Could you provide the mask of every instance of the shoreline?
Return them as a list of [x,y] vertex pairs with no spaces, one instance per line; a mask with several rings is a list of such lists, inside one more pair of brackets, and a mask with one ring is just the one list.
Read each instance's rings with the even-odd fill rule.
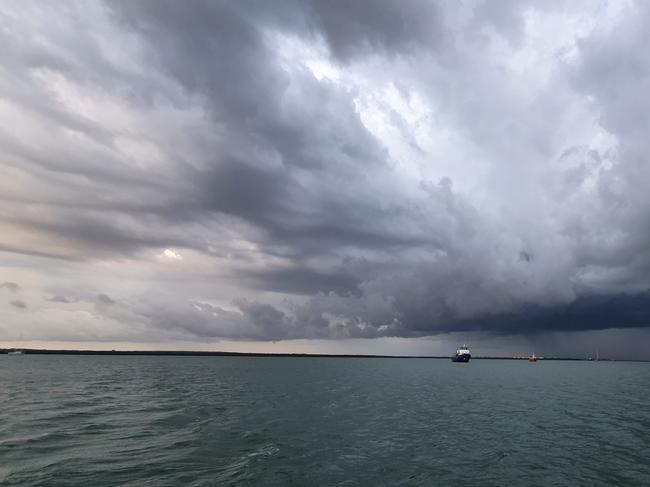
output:
[[[298,358],[381,358],[402,359],[423,359],[450,360],[450,356],[429,356],[425,355],[413,356],[366,354],[321,354],[299,353],[276,353],[205,351],[157,350],[88,350],[54,349],[4,348],[0,348],[0,355],[19,350],[25,355],[29,354],[38,355],[104,355],[127,356],[206,356],[229,357],[275,357]],[[650,360],[636,359],[601,358],[597,360],[586,358],[560,357],[537,357],[537,361],[573,361],[596,362],[650,362]],[[471,360],[517,360],[528,361],[528,356],[509,357],[505,356],[475,356]]]

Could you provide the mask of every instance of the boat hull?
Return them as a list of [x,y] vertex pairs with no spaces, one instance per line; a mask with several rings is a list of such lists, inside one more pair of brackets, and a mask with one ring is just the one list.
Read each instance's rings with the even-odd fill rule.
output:
[[452,362],[466,363],[470,361],[471,355],[469,354],[463,354],[459,355],[455,355],[451,358]]

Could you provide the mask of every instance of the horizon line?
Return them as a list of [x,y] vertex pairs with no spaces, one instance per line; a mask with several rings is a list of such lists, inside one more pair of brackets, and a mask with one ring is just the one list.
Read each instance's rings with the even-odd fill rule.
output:
[[[21,351],[25,354],[44,355],[112,355],[157,356],[208,356],[253,357],[280,357],[313,358],[369,358],[436,359],[450,359],[452,356],[440,355],[395,355],[373,354],[337,354],[315,353],[295,353],[249,352],[170,350],[114,350],[62,349],[41,349],[14,347],[0,349],[0,354],[7,354],[12,351]],[[538,357],[537,360],[587,361],[644,362],[650,362],[650,359],[633,359],[601,358],[595,359],[591,357],[586,358],[578,357]],[[473,356],[472,360],[528,360],[529,356]]]

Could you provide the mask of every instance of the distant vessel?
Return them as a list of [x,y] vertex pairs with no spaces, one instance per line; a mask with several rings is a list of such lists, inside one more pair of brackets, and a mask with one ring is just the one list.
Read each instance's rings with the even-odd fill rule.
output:
[[470,358],[471,358],[471,354],[467,346],[463,345],[463,346],[456,350],[456,351],[455,355],[451,357],[452,362],[462,362],[464,363],[469,362]]
[[534,353],[529,357],[529,362],[536,362],[537,360],[537,358]]
[[23,351],[21,350],[13,350],[8,352],[8,355],[22,355],[23,353]]

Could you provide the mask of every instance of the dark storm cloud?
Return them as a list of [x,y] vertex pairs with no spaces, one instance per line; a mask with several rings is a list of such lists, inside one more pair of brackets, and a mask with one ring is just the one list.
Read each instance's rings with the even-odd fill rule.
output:
[[349,3],[322,1],[306,2],[309,18],[316,30],[324,36],[334,57],[346,61],[364,56],[382,54],[407,54],[411,51],[422,50],[436,50],[444,39],[445,28],[437,5],[433,2],[422,2],[411,0],[400,2],[389,0],[365,0]]
[[[520,52],[539,26],[532,10],[569,9],[562,1],[540,6],[532,2],[480,2],[470,5],[407,1],[197,2],[163,1],[108,2],[84,17],[83,3],[49,23],[47,8],[33,8],[44,43],[9,27],[0,30],[3,42],[0,93],[15,106],[16,129],[33,123],[32,132],[6,131],[0,135],[4,181],[18,181],[1,187],[0,223],[7,226],[0,249],[88,262],[125,259],[187,262],[200,286],[178,286],[186,277],[180,267],[161,267],[149,273],[167,297],[141,301],[104,286],[95,299],[95,312],[123,322],[141,322],[153,328],[201,337],[266,340],[293,338],[419,336],[456,331],[522,333],[650,326],[647,314],[650,260],[647,137],[650,58],[636,47],[647,41],[648,8],[636,15],[624,10],[618,30],[596,30],[577,42],[577,62],[555,62],[547,71],[535,72],[536,50]],[[570,118],[576,113],[598,125],[618,140],[611,147],[591,147],[580,132],[593,129]],[[363,104],[389,97],[393,89],[416,114],[414,123],[391,107],[364,111]],[[318,76],[301,57],[354,74],[342,82]],[[371,127],[390,125],[416,154],[412,156],[381,131]],[[429,168],[463,168],[455,178],[428,175]],[[256,296],[261,291],[284,296],[270,304]],[[66,296],[53,296],[49,302],[72,303]],[[417,135],[419,128],[431,126],[427,136]],[[226,284],[240,288],[225,293]]]
[[[364,128],[347,93],[339,87],[318,81],[302,68],[289,73],[279,67],[277,57],[265,43],[259,19],[242,4],[198,2],[190,9],[175,3],[128,2],[109,6],[121,14],[120,20],[150,44],[146,56],[189,92],[202,96],[216,123],[223,124],[227,140],[215,154],[212,146],[206,163],[199,162],[197,168],[182,164],[159,177],[126,166],[111,154],[93,149],[90,154],[74,154],[61,147],[47,153],[9,140],[4,143],[16,156],[38,166],[38,171],[52,172],[53,183],[69,186],[69,192],[85,198],[84,203],[55,201],[59,214],[21,220],[21,224],[75,241],[92,254],[94,249],[125,254],[151,247],[179,246],[196,247],[196,241],[180,242],[161,233],[149,215],[172,225],[205,218],[207,213],[218,212],[239,217],[264,227],[283,244],[300,235],[312,240],[318,239],[318,232],[335,239],[338,231],[344,239],[361,220],[338,223],[337,214],[325,214],[323,210],[340,213],[338,207],[326,208],[328,202],[347,197],[344,191],[319,194],[327,186],[311,187],[313,180],[351,186],[368,170],[385,164],[386,155],[378,142]],[[67,76],[74,61],[76,71],[105,72],[106,78],[137,87],[139,82],[109,63],[95,48],[95,56],[68,46],[74,55],[65,63],[48,60],[61,54],[43,47],[25,57],[18,68],[48,68]],[[52,117],[50,108],[39,111],[50,121],[98,140],[93,123],[82,118],[71,122]],[[312,238],[310,228],[303,230],[305,219],[328,219]],[[89,192],[70,176],[86,177],[94,187]],[[111,145],[117,133],[104,132],[102,144]],[[105,211],[111,222],[94,214],[82,215],[90,209]],[[302,168],[321,172],[306,178],[296,174]],[[268,160],[280,156],[280,167],[269,167]],[[356,201],[338,201],[337,206],[354,207]],[[121,198],[107,196],[120,187]],[[259,147],[255,154],[246,154],[249,147]],[[115,220],[127,221],[118,229]],[[294,218],[300,220],[296,226],[288,223]],[[311,197],[324,199],[308,204]],[[135,216],[137,225],[127,225]],[[103,84],[94,77],[88,81]]]
[[[463,333],[482,332],[501,335],[537,335],[550,332],[604,330],[612,328],[630,329],[647,328],[650,317],[650,293],[635,295],[595,296],[579,298],[567,305],[553,306],[529,306],[515,312],[460,320],[451,315],[447,321],[431,321],[428,317],[408,316],[400,312],[398,303],[375,300],[362,301],[356,296],[343,296],[332,293],[317,295],[305,303],[294,307],[288,313],[267,304],[242,299],[234,301],[235,311],[204,303],[193,303],[172,307],[162,302],[133,306],[134,316],[158,328],[178,331],[197,337],[216,337],[239,340],[279,340],[301,338],[371,338],[401,336],[419,337],[452,332]],[[109,316],[121,316],[119,310],[105,308]]]
[[564,331],[571,330],[576,331],[599,330],[614,328],[647,328],[650,321],[650,292],[632,295],[614,295],[579,297],[568,305],[545,307],[527,307],[515,313],[498,315],[474,320],[468,320],[457,322],[451,322],[445,327],[447,331],[483,331],[512,334],[521,333],[539,333],[551,331]]
[[[388,172],[386,152],[362,124],[347,93],[334,85],[317,81],[312,74],[300,68],[290,73],[279,68],[277,58],[264,43],[260,25],[255,25],[256,15],[249,15],[244,4],[198,2],[193,10],[173,3],[155,5],[144,1],[111,5],[149,44],[161,67],[189,90],[202,96],[216,122],[222,123],[230,137],[228,145],[220,148],[208,165],[189,172],[194,183],[192,199],[185,202],[192,217],[203,212],[221,212],[245,219],[267,230],[270,244],[285,245],[300,253],[307,250],[316,254],[339,245],[376,246],[413,240],[410,236],[381,230],[370,221],[389,221],[400,208],[390,208],[378,211],[376,204],[382,197],[376,194],[364,201],[370,189],[364,184],[368,171]],[[244,149],[251,145],[259,147],[252,160]],[[194,26],[190,31],[184,28],[189,22]],[[279,163],[270,160],[279,157]]]
[[250,271],[244,271],[238,277],[251,282],[251,287],[274,291],[308,295],[320,292],[333,292],[344,294],[357,291],[358,279],[354,275],[348,274],[343,271],[325,273],[303,267],[296,268]]
[[244,161],[218,161],[213,168],[196,174],[196,187],[200,199],[198,203],[204,207],[206,211],[217,211],[240,217],[253,222],[259,225],[272,227],[279,216],[290,215],[294,212],[296,202],[291,200],[292,193],[300,191],[296,183],[292,184],[290,172],[282,168],[277,169],[251,166]]

